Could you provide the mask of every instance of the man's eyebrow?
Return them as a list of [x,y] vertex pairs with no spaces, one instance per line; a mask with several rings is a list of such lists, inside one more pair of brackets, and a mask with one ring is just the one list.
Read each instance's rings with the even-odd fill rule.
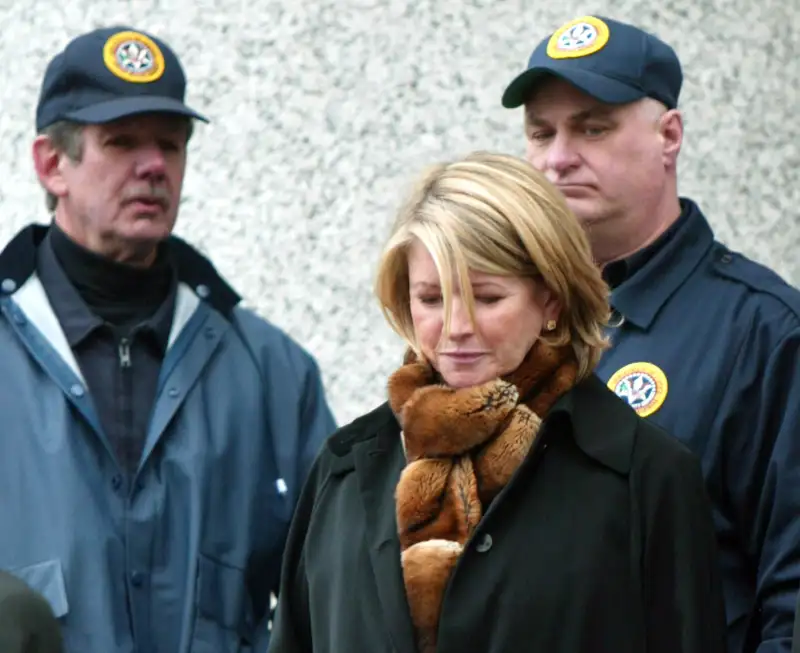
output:
[[[614,107],[599,104],[577,112],[569,116],[569,121],[573,123],[580,123],[592,119],[601,118],[606,119],[611,117],[614,112]],[[533,110],[526,111],[526,121],[528,125],[535,126],[546,126],[550,123],[543,118],[536,115]]]
[[588,108],[571,116],[571,120],[574,122],[582,122],[589,119],[598,118],[609,118],[614,112],[614,108],[606,105],[599,105],[599,104]]
[[526,124],[533,126],[545,126],[549,123],[543,119],[538,117],[532,112],[528,111],[526,114]]

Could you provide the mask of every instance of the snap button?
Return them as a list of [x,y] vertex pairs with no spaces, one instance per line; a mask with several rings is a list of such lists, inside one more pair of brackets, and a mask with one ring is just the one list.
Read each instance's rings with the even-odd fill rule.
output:
[[727,264],[731,262],[733,258],[731,254],[729,253],[724,253],[720,258],[720,262]]
[[25,325],[26,321],[26,319],[23,313],[22,312],[18,310],[14,312],[14,320],[16,324],[21,325],[19,326]]
[[16,282],[9,278],[5,278],[0,284],[0,288],[3,292],[8,294],[12,293],[16,290],[17,286]]
[[205,332],[205,337],[210,340],[214,338],[215,334],[215,332],[214,328],[209,326],[210,327],[206,327]]
[[75,384],[70,387],[70,392],[74,397],[78,398],[82,397],[85,393],[84,388],[79,384]]
[[121,475],[117,474],[112,477],[112,486],[115,491],[119,490],[122,484],[122,480]]
[[491,536],[488,533],[483,535],[480,541],[476,545],[476,551],[479,553],[485,553],[489,551],[492,547],[493,541]]
[[201,284],[196,287],[196,292],[198,296],[205,299],[210,295],[210,289],[205,284]]
[[174,398],[178,397],[179,393],[178,389],[176,387],[173,387],[169,388],[168,393],[169,397]]
[[138,571],[134,571],[131,575],[131,582],[134,587],[140,587],[143,583],[144,580],[143,573]]
[[625,322],[625,318],[618,310],[614,309],[611,314],[609,320],[609,327],[614,328],[618,328],[622,326]]

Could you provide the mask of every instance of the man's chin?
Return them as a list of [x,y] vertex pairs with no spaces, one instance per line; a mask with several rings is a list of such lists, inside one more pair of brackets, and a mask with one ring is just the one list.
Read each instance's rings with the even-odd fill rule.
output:
[[568,198],[567,201],[568,206],[577,218],[581,225],[588,229],[592,228],[607,222],[610,216],[610,211],[605,207],[599,206],[596,200],[572,198]]
[[133,242],[140,241],[144,243],[157,243],[162,241],[170,236],[175,224],[175,220],[163,214],[157,215],[148,214],[142,215],[136,215],[126,226],[124,230],[126,238]]
[[129,230],[120,239],[120,262],[138,266],[149,266],[155,259],[159,245],[168,239],[171,234],[171,228],[165,225],[150,225],[146,227],[139,226]]

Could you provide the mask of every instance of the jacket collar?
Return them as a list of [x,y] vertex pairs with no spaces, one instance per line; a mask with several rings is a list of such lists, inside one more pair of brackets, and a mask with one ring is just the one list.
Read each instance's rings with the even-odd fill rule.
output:
[[[201,297],[226,317],[241,300],[239,295],[219,274],[211,262],[185,241],[173,235],[167,241],[170,254],[175,265],[179,282],[186,283]],[[0,296],[13,294],[20,287],[35,273],[37,264],[37,251],[48,231],[49,226],[36,224],[27,226],[17,233],[14,237],[0,253]]]
[[684,209],[688,214],[672,237],[637,271],[611,292],[611,304],[627,321],[644,330],[649,328],[660,309],[693,272],[703,259],[713,244],[714,238],[710,225],[696,204],[690,200],[682,198],[681,202]]

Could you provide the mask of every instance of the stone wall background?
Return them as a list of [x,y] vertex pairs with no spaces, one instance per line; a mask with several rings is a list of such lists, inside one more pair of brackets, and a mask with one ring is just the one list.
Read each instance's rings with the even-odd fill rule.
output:
[[4,63],[0,117],[0,244],[4,244],[23,224],[48,220],[29,156],[36,96],[46,61],[76,33],[103,25],[126,23],[153,32],[170,42],[184,62],[189,78],[189,102],[213,121],[199,128],[190,148],[190,168],[177,232],[206,252],[255,309],[291,334],[317,357],[337,419],[343,423],[383,400],[385,377],[399,363],[403,345],[386,327],[370,292],[378,252],[401,194],[422,165],[480,148],[523,154],[521,113],[502,109],[499,100],[505,85],[522,67],[536,42],[568,19],[592,12],[638,23],[674,45],[686,72],[682,101],[687,137],[681,160],[681,192],[700,202],[721,240],[771,266],[791,282],[800,285],[800,122],[796,117],[800,88],[800,4],[795,0],[609,0],[551,3],[528,0],[196,0],[69,0],[0,0],[0,58]]

